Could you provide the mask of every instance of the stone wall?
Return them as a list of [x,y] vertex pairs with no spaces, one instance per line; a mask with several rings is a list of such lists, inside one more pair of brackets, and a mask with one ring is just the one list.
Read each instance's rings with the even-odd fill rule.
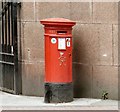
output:
[[[2,75],[1,75],[2,74],[2,65],[0,64],[0,87],[2,87],[3,84]],[[0,38],[2,37],[1,32],[2,31],[2,18],[0,17]],[[0,11],[2,7],[2,3],[1,0],[0,0]],[[2,50],[2,47],[0,46],[0,52]],[[0,56],[0,60],[3,58]],[[0,39],[0,44],[1,44],[1,39]],[[1,15],[0,15],[1,16]]]
[[43,27],[40,23],[41,19],[57,17],[67,18],[77,22],[76,26],[73,29],[73,73],[74,93],[74,97],[84,97],[97,98],[101,98],[103,91],[108,91],[110,99],[118,99],[118,3],[112,2],[100,2],[59,2],[32,2],[28,3],[22,2],[21,7],[21,16],[20,14],[21,19],[20,24],[21,22],[21,34],[19,34],[20,40],[19,51],[19,62],[21,66],[22,76],[22,93],[25,95],[31,95],[44,96],[44,82],[43,84],[44,78],[44,40]]

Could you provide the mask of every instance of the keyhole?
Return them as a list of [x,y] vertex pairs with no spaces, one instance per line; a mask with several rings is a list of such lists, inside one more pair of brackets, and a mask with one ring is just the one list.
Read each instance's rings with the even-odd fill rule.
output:
[[69,53],[69,56],[71,56],[71,53]]

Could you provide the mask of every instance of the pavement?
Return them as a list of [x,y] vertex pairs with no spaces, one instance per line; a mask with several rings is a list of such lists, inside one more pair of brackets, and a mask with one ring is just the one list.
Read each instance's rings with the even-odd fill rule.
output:
[[118,110],[118,101],[116,100],[104,100],[100,99],[84,98],[74,98],[74,101],[69,103],[62,103],[50,104],[50,103],[48,104],[44,103],[44,98],[42,97],[29,96],[15,95],[3,92],[0,91],[0,110],[29,110],[27,109],[32,110]]

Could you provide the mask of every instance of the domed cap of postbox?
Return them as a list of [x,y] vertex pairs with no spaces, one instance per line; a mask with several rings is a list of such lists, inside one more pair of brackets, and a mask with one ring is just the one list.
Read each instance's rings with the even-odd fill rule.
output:
[[63,26],[61,25],[66,26],[71,26],[71,27],[75,25],[77,23],[68,19],[60,18],[47,18],[49,19],[44,19],[40,21],[41,23],[42,24],[46,26]]

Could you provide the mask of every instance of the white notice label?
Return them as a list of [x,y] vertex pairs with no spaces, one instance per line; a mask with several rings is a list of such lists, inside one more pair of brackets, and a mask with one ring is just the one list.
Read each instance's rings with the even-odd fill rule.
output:
[[67,42],[67,47],[70,47],[70,41]]
[[67,47],[70,47],[70,38],[66,38],[67,43]]
[[61,50],[65,50],[66,48],[66,42],[65,38],[58,38],[58,49]]
[[52,38],[51,41],[52,44],[55,44],[56,43],[56,39],[54,38]]

